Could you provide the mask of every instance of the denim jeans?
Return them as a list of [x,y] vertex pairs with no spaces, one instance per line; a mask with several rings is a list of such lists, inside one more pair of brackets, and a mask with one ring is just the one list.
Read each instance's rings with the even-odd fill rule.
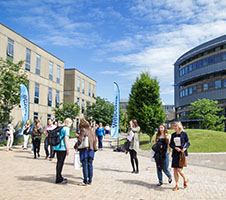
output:
[[50,145],[49,145],[48,141],[48,137],[46,137],[44,143],[44,147],[47,158],[49,155],[48,145],[49,146],[50,146],[50,158],[54,158],[55,153],[54,152],[53,146]]
[[164,163],[164,167],[162,168],[164,169],[160,170],[159,170],[157,166],[157,172],[158,178],[160,183],[163,183],[162,176],[162,170],[164,170],[163,171],[166,175],[168,178],[172,178],[172,176],[169,170],[168,171],[169,163],[169,155],[170,154],[166,153],[166,157]]
[[104,136],[98,136],[98,148],[101,149],[103,148],[103,143],[102,145],[103,137]]
[[82,160],[83,174],[84,180],[82,181],[86,184],[88,184],[88,180],[91,184],[92,180],[93,174],[93,158],[84,158],[86,159]]

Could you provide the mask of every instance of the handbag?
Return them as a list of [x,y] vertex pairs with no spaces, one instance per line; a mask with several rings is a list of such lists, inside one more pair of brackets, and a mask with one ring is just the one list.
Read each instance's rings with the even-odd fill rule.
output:
[[89,147],[88,136],[86,133],[86,132],[85,130],[85,134],[80,145],[79,144],[78,149],[82,149],[87,148]]
[[79,152],[75,152],[74,155],[74,169],[78,170],[79,169],[81,168],[81,164],[80,159]]
[[125,145],[123,145],[125,150],[128,151],[129,151],[130,143],[132,143],[128,140],[123,144]]
[[184,152],[182,152],[180,153],[179,166],[182,167],[187,167],[187,163],[186,158]]

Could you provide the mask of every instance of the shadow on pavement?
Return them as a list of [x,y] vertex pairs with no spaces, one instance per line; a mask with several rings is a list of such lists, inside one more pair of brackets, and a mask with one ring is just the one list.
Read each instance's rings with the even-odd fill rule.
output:
[[130,171],[121,170],[117,169],[103,168],[94,168],[102,171],[108,171],[117,172],[121,172],[130,173]]

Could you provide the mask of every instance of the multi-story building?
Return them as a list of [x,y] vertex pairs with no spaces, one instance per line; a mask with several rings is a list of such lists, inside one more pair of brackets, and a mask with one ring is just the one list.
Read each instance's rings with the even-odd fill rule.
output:
[[[29,113],[29,117],[32,121],[36,118],[40,119],[43,126],[45,126],[48,118],[54,118],[52,109],[58,104],[63,101],[63,95],[64,73],[64,62],[55,56],[40,47],[4,25],[0,23],[0,56],[4,59],[8,58],[15,63],[22,60],[25,61],[24,65],[24,69],[26,72],[29,83],[29,94],[30,100]],[[20,107],[16,107],[11,114],[14,119],[16,123],[22,120],[22,116]]]
[[79,121],[79,119],[83,118],[87,103],[90,102],[91,104],[96,102],[95,98],[96,96],[96,81],[81,72],[76,69],[65,69],[64,78],[64,101],[68,103],[77,103],[80,108],[80,113],[77,119],[76,120],[76,127],[78,127]]
[[127,107],[129,100],[127,99],[120,99],[120,103],[119,104],[121,108],[124,112],[127,112]]
[[193,120],[189,118],[189,111],[190,113],[189,105],[193,102],[204,98],[212,100],[218,100],[219,106],[224,107],[224,116],[226,112],[226,35],[224,35],[200,45],[187,52],[179,58],[176,62],[174,66],[175,88],[175,100],[176,118],[184,123],[186,127],[194,128],[199,127],[200,120],[198,119]]

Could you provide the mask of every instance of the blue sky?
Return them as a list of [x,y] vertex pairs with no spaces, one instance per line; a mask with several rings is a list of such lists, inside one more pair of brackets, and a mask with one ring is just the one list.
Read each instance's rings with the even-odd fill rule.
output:
[[174,104],[173,78],[174,70],[173,64],[183,53],[199,44],[219,36],[226,34],[226,0],[199,0],[195,1],[189,0],[164,0],[166,1],[156,0],[38,0],[0,0],[0,21],[4,24],[48,51],[65,61],[65,68],[76,68],[91,77],[97,81],[97,95],[112,101],[114,100],[114,94],[113,81],[118,82],[121,90],[121,98],[128,99],[132,84],[140,73],[148,71],[153,77],[157,77],[160,83],[160,93],[161,97],[166,104]]

